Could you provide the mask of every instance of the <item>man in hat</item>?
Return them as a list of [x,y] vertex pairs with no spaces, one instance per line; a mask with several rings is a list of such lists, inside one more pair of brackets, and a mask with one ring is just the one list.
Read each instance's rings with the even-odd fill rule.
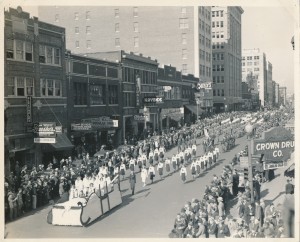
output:
[[8,193],[8,198],[9,212],[9,216],[11,221],[17,217],[17,199],[18,199],[15,193],[11,190]]
[[260,207],[260,203],[258,199],[256,202],[255,200],[255,212],[254,216],[256,220],[257,219],[259,221],[260,225],[261,228],[263,221],[263,211],[261,205]]
[[186,226],[186,220],[182,217],[180,213],[178,213],[174,223],[174,231],[180,239],[181,237],[182,239]]
[[208,237],[211,238],[217,238],[217,225],[213,217],[209,217],[207,229],[208,231]]
[[183,238],[192,238],[193,236],[193,232],[192,227],[193,229],[193,223],[191,222],[189,222],[187,227],[184,231],[183,236]]
[[219,217],[225,216],[225,206],[224,208],[223,198],[222,197],[218,197],[218,205]]

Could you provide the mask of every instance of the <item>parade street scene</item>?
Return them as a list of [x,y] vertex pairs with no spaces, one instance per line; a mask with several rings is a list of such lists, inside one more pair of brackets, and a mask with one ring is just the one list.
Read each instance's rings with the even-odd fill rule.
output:
[[[4,10],[4,160],[3,164],[4,204],[4,239],[147,238],[288,238],[299,239],[297,195],[299,191],[295,166],[295,126],[294,57],[298,47],[295,43],[293,9],[287,7],[201,6],[51,6],[6,6]],[[268,27],[277,23],[279,14],[289,27],[284,28],[281,37]],[[272,48],[266,44],[275,35],[279,38]],[[264,31],[253,22],[266,19]],[[269,28],[268,37],[259,37]]]

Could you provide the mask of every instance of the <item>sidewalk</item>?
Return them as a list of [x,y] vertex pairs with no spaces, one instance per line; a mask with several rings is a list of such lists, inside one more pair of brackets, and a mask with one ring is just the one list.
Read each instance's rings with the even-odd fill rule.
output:
[[[286,197],[285,190],[285,186],[287,183],[287,177],[284,176],[284,172],[286,168],[285,166],[284,168],[280,168],[275,170],[275,177],[272,181],[263,183],[261,185],[261,190],[260,188],[261,194],[261,199],[265,200],[266,205],[273,203],[275,207],[276,207],[281,204],[281,206],[284,202]],[[230,208],[228,212],[235,218],[239,218],[238,212],[238,208],[237,199],[236,197],[233,201],[234,205]]]

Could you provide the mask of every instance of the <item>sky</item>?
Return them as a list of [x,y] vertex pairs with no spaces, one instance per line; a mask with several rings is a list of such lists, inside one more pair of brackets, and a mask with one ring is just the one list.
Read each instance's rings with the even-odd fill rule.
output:
[[294,52],[292,47],[291,40],[294,34],[294,21],[292,13],[284,7],[243,7],[244,11],[242,18],[242,48],[245,49],[258,48],[266,54],[267,61],[271,62],[273,67],[273,80],[277,82],[281,86],[286,86],[289,93],[293,92],[294,84],[293,80],[294,74]]
[[[286,86],[288,93],[294,93],[294,52],[292,48],[291,41],[294,34],[295,22],[294,14],[291,5],[284,5],[281,0],[277,0],[279,4],[265,7],[263,6],[252,4],[252,6],[242,6],[244,12],[242,16],[242,49],[247,49],[258,48],[266,54],[267,61],[271,62],[273,66],[273,80],[277,82],[281,86]],[[22,6],[23,10],[29,12],[33,16],[38,16],[38,11],[36,6]],[[11,7],[16,7],[12,3]]]

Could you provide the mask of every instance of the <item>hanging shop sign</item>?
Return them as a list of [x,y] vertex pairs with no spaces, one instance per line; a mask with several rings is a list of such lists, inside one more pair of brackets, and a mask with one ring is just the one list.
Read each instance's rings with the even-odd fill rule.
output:
[[35,123],[33,127],[34,133],[39,137],[55,138],[56,136],[56,123],[54,122],[41,122],[39,123]]
[[203,89],[212,89],[212,82],[204,82],[200,83],[200,81],[197,85],[197,88],[198,90]]
[[143,104],[154,103],[163,103],[163,97],[144,97],[143,102],[145,103]]
[[145,120],[145,116],[140,114],[136,114],[138,115],[134,115],[134,120],[140,122],[146,121]]
[[26,117],[27,123],[32,123],[32,96],[27,96],[26,103]]
[[262,138],[257,140],[252,140],[252,153],[255,155],[264,154],[265,164],[269,167],[276,166],[275,164],[280,166],[284,166],[284,162],[288,160],[295,146],[294,137],[289,130],[281,127],[274,127],[268,131],[264,132]]

